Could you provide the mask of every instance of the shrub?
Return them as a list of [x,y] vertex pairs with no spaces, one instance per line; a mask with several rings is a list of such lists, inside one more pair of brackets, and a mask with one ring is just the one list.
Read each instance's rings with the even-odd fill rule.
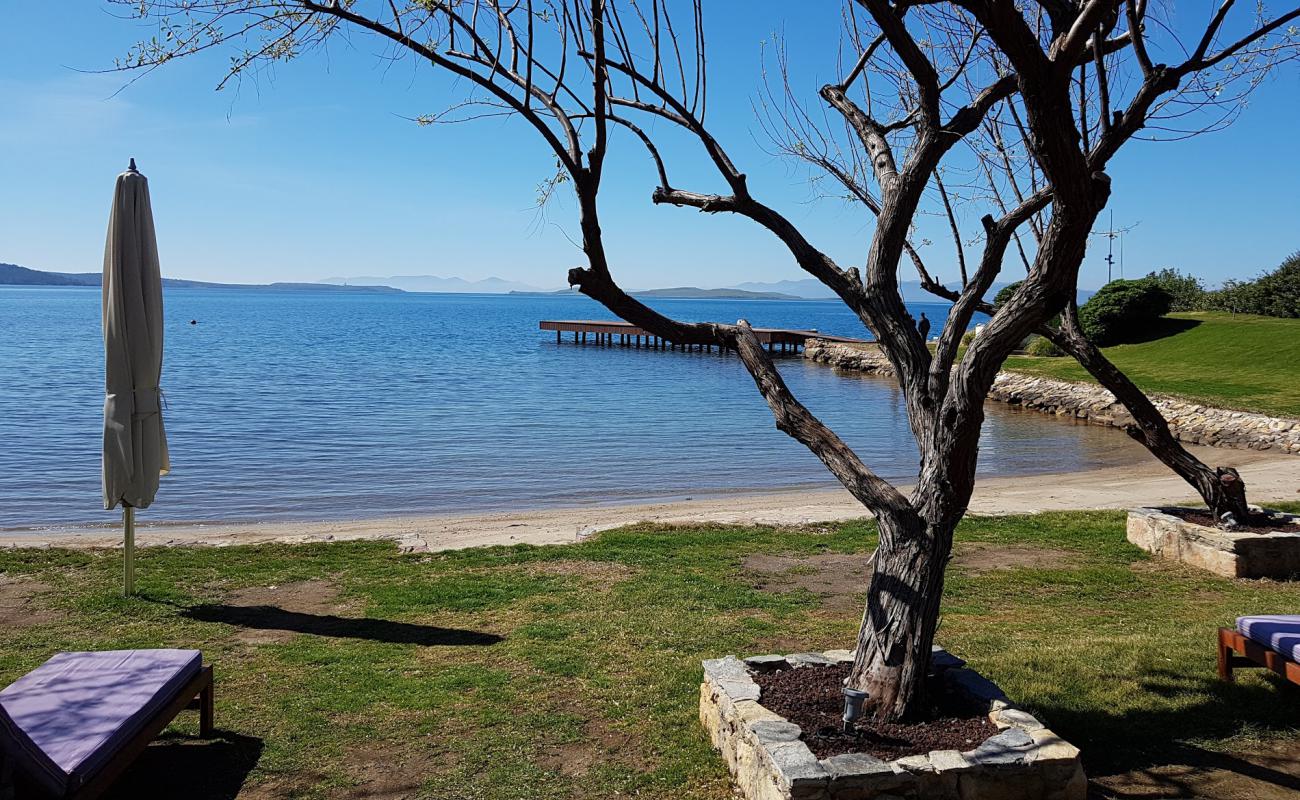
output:
[[[1020,287],[1023,281],[1017,281],[1005,286],[997,292],[993,301],[995,308],[1006,302]],[[1060,315],[1058,314],[1048,321],[1048,325],[1053,328],[1059,328],[1060,324]],[[1026,337],[1022,344],[1020,349],[1024,350],[1028,347],[1030,337]]]
[[1000,289],[995,296],[993,303],[994,306],[1000,306],[1010,298],[1020,286],[1023,281],[1016,281]]
[[1207,305],[1212,308],[1238,313],[1246,313],[1288,318],[1300,318],[1300,250],[1282,262],[1277,269],[1249,282],[1226,281],[1222,290],[1209,293]]
[[1161,286],[1151,279],[1117,280],[1105,285],[1079,309],[1079,319],[1084,332],[1094,343],[1104,346],[1125,341],[1141,331],[1147,324],[1169,312],[1172,298]]
[[1145,278],[1154,282],[1169,294],[1171,298],[1170,311],[1188,311],[1205,310],[1208,293],[1201,280],[1191,275],[1184,275],[1171,268],[1166,268],[1156,272],[1149,273]]
[[1041,336],[1035,335],[1031,339],[1026,349],[1028,355],[1040,357],[1060,357],[1065,354],[1051,341]]

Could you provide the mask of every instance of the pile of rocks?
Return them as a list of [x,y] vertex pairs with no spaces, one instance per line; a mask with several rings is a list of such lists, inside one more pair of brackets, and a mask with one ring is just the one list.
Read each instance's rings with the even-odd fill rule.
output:
[[1000,732],[966,753],[949,749],[887,761],[860,752],[818,759],[801,738],[801,728],[761,705],[761,689],[751,676],[756,672],[780,668],[798,668],[853,660],[851,651],[833,651],[740,659],[731,656],[704,661],[704,678],[701,688],[700,715],[715,747],[723,753],[740,795],[748,800],[860,800],[894,798],[923,798],[943,800],[1083,800],[1087,786],[1078,749],[1058,737],[1031,714],[1013,707],[998,687],[940,649],[932,660],[952,689],[983,705]]
[[804,344],[803,357],[810,360],[839,368],[848,369],[882,375],[892,375],[894,370],[878,346],[873,344],[854,345],[830,342],[819,339],[807,339]]
[[[1153,395],[1151,399],[1166,419],[1175,438],[1188,443],[1232,448],[1300,454],[1300,421],[1205,406],[1167,396]],[[1132,417],[1110,392],[1096,385],[1070,382],[1003,371],[999,373],[989,394],[989,398],[1034,410],[1112,427],[1125,428],[1133,423]],[[877,347],[847,345],[810,339],[805,345],[804,356],[819,363],[875,374],[893,374],[888,361]]]

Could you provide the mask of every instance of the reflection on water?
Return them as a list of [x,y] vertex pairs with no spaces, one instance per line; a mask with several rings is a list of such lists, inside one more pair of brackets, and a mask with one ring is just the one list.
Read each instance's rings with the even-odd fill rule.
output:
[[[769,411],[735,356],[573,345],[536,330],[540,318],[608,318],[587,298],[275,293],[168,289],[164,392],[173,466],[145,520],[266,520],[354,518],[673,498],[721,492],[835,486],[818,459],[774,428]],[[0,528],[114,521],[98,497],[103,377],[97,289],[0,288],[0,494]],[[909,482],[917,462],[898,390],[890,379],[845,374],[795,358],[779,362],[791,389],[886,478]],[[982,475],[1049,473],[1132,462],[1141,449],[1118,432],[990,404],[981,449]],[[655,305],[683,319],[748,320],[758,326],[813,328],[848,335],[866,335],[848,311],[834,302],[657,301]],[[923,306],[937,327],[943,307]]]

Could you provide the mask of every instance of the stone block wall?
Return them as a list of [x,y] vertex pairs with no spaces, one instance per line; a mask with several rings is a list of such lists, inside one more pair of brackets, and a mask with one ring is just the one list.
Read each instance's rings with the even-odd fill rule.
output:
[[700,696],[700,719],[731,772],[739,795],[749,800],[1063,800],[1083,800],[1087,787],[1078,749],[1058,737],[1031,714],[1014,707],[998,687],[940,649],[933,661],[953,690],[985,706],[999,732],[970,751],[943,750],[887,761],[859,752],[818,759],[801,738],[802,729],[761,705],[761,689],[751,676],[758,671],[821,665],[853,660],[849,650],[762,657],[741,660],[733,656],[705,661]]
[[[1180,509],[1154,508],[1139,508],[1129,512],[1126,529],[1127,540],[1136,546],[1159,557],[1182,562],[1230,578],[1268,578],[1287,580],[1300,576],[1300,533],[1281,531],[1262,533],[1245,531],[1231,532],[1189,522],[1169,512]],[[1300,523],[1300,515],[1277,514],[1284,523]]]

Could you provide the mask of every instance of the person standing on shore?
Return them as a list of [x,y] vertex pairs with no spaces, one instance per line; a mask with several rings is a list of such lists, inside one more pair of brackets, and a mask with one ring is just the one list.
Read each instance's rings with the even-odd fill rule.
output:
[[919,334],[924,341],[928,341],[928,335],[931,328],[931,323],[926,316],[924,312],[922,312],[917,327]]

